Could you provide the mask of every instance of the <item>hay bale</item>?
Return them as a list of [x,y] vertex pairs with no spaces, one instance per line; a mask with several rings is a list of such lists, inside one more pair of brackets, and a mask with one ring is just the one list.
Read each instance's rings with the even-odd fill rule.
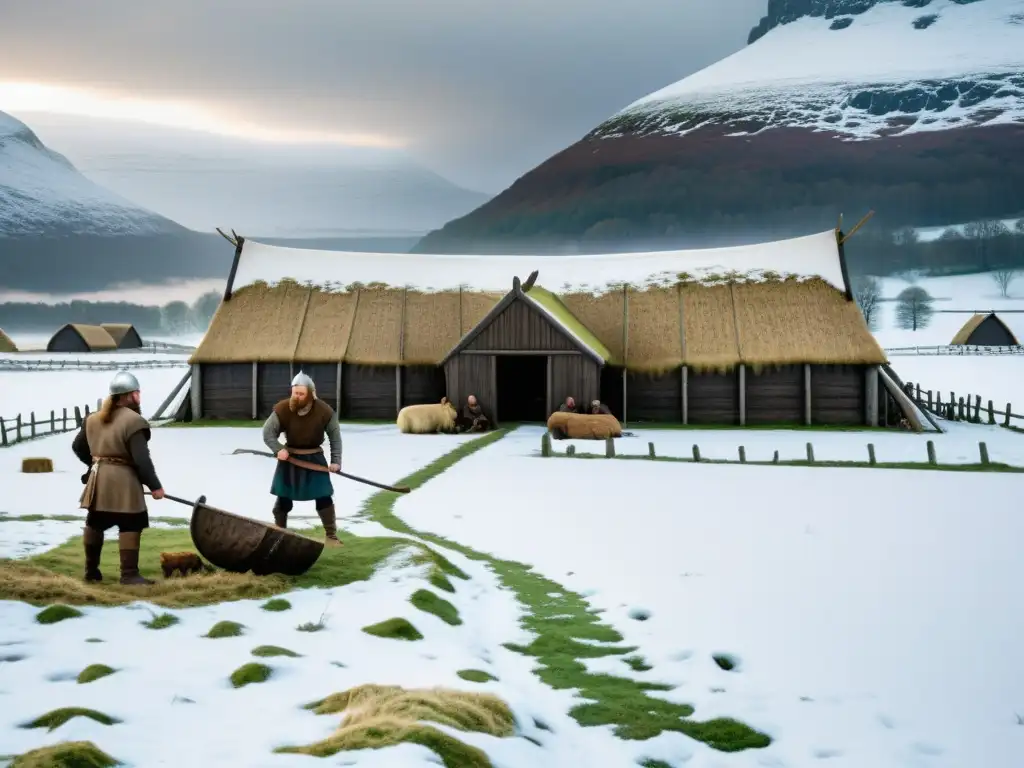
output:
[[198,555],[187,551],[181,552],[161,552],[160,557],[160,566],[165,578],[170,578],[176,570],[182,577],[208,569]]
[[607,414],[580,414],[557,412],[550,416],[547,425],[549,431],[561,430],[571,439],[591,439],[604,440],[610,437],[621,437],[622,433],[621,425],[613,415]]
[[401,432],[405,434],[435,434],[441,432],[454,432],[456,423],[457,412],[445,396],[438,404],[421,404],[406,406],[398,413],[397,424]]
[[43,457],[27,457],[22,460],[22,473],[51,473],[55,470],[52,459]]

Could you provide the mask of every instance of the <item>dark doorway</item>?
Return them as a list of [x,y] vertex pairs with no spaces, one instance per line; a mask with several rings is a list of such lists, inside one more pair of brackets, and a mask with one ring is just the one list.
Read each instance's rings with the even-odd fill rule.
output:
[[547,357],[542,355],[509,355],[496,357],[497,419],[502,422],[547,422]]

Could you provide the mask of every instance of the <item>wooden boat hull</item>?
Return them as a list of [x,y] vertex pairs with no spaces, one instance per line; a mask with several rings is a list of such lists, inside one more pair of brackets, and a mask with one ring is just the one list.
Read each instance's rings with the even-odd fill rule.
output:
[[194,503],[190,526],[192,540],[200,555],[214,566],[230,572],[243,573],[250,571],[256,575],[280,574],[294,576],[302,575],[315,564],[324,548],[324,543],[276,526],[209,506],[205,502],[205,495]]

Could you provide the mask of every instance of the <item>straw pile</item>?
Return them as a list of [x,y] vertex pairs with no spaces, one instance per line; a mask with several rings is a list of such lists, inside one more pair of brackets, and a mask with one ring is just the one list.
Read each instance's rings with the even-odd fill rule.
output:
[[365,365],[395,365],[400,363],[400,340],[405,293],[403,289],[368,287],[360,290],[351,334],[345,358],[346,362]]
[[9,336],[6,335],[2,329],[0,329],[0,353],[4,353],[17,352],[17,347]]
[[563,432],[569,439],[606,439],[610,437],[622,437],[621,425],[614,416],[606,414],[580,414],[560,412],[555,412],[549,418],[547,424],[548,430],[554,432]]
[[22,473],[51,473],[55,470],[52,459],[43,457],[27,457],[22,459]]
[[435,365],[460,341],[459,325],[460,297],[458,290],[427,294],[417,291],[410,291],[406,297],[403,355],[405,363],[411,365]]
[[319,290],[312,290],[302,327],[294,353],[295,359],[308,363],[343,361],[346,352],[353,326],[359,294],[355,292],[338,293]]
[[703,286],[697,285],[684,285],[679,288],[683,314],[686,363],[699,372],[717,371],[724,372],[735,366],[740,361],[734,313],[732,286],[728,285]]
[[800,363],[823,364],[880,364],[886,362],[884,353],[868,330],[862,315],[856,304],[848,301],[832,286],[819,278],[802,282],[790,281],[759,284],[741,284],[733,286],[738,336],[743,362],[755,368]]
[[675,287],[667,288],[655,287],[641,291],[628,290],[628,316],[627,363],[631,370],[653,373],[662,373],[680,366],[683,361],[683,353],[679,307],[680,303],[680,291]]

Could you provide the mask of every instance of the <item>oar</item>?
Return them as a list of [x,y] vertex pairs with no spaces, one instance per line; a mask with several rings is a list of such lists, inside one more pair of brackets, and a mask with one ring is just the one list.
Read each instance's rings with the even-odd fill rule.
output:
[[[333,473],[351,480],[392,492],[404,494],[409,493],[411,489],[403,486],[393,486],[380,483],[338,470]],[[288,462],[296,466],[309,470],[324,472],[331,472],[328,467],[323,466],[294,457],[289,455]],[[277,459],[276,455],[270,452],[247,449],[235,449],[231,455],[248,454]]]

